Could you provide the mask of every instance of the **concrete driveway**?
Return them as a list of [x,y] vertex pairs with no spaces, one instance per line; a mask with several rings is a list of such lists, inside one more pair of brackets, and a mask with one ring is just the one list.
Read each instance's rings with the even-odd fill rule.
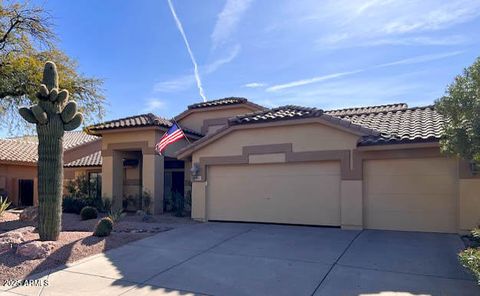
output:
[[458,265],[456,254],[464,246],[457,235],[385,231],[348,231],[332,228],[226,223],[206,223],[188,226],[163,233],[81,261],[41,278],[48,280],[48,287],[20,287],[7,291],[4,295],[119,295],[131,296],[155,295],[353,295],[480,295],[480,291],[472,277]]

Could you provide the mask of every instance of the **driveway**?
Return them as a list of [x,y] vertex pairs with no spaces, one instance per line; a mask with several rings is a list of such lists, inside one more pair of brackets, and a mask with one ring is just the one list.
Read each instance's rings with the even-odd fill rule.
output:
[[472,277],[458,265],[456,254],[464,245],[457,235],[369,230],[361,231],[349,231],[331,228],[232,223],[202,223],[162,233],[86,259],[47,275],[38,275],[37,279],[48,280],[48,286],[17,287],[1,295],[123,295],[128,296],[159,295],[357,295],[480,295],[480,291]]

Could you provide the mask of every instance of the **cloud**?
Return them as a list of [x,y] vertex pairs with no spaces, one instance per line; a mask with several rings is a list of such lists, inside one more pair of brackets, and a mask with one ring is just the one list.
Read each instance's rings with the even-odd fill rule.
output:
[[179,19],[176,13],[172,3],[172,0],[168,0],[169,7],[178,29],[182,37],[188,52],[191,60],[194,67],[194,75],[199,93],[199,94],[205,102],[207,100],[202,84],[198,69],[198,65],[196,61],[185,33],[182,24]]
[[251,88],[258,88],[266,86],[266,84],[261,82],[251,82],[253,83],[248,83],[243,85],[244,87]]
[[356,74],[369,70],[373,69],[403,65],[415,64],[428,62],[438,60],[444,59],[450,57],[459,55],[465,52],[463,51],[455,51],[453,52],[449,52],[436,54],[422,55],[386,63],[380,64],[365,68],[351,71],[339,72],[315,77],[306,79],[298,80],[282,84],[273,85],[265,90],[268,92],[273,92],[290,88],[307,85],[315,83],[322,82]]
[[280,84],[272,86],[266,89],[267,92],[271,92],[278,91],[284,89],[296,87],[310,84],[329,80],[359,73],[364,71],[364,69],[360,69],[360,70],[349,71],[345,72],[341,72],[325,75],[315,77],[307,79],[298,80],[290,82],[284,84]]
[[145,103],[145,107],[143,110],[143,112],[152,112],[156,110],[163,109],[165,108],[165,102],[157,98],[148,98]]
[[[459,24],[466,23],[480,16],[480,2],[468,0],[446,1],[427,0],[421,1],[406,0],[372,1],[331,0],[322,2],[312,1],[308,8],[297,12],[292,16],[297,18],[301,24],[306,25],[311,28],[322,28],[317,31],[321,34],[317,42],[321,46],[329,48],[334,47],[357,47],[359,43],[364,46],[372,46],[403,43],[405,45],[451,45],[445,38],[437,38],[426,35],[419,38],[418,34],[425,34],[450,28]],[[458,37],[454,42],[458,43]]]
[[[185,90],[195,85],[195,75],[187,74],[168,80],[156,83],[154,86],[154,92],[173,92]],[[229,51],[227,55],[216,60],[204,66],[199,67],[199,69],[203,75],[212,74],[224,65],[229,63],[233,61],[239,54],[241,50],[241,45],[236,45]]]
[[211,37],[214,48],[224,44],[230,37],[231,34],[235,31],[238,24],[244,14],[251,4],[253,0],[227,0],[225,5],[222,10],[219,14]]

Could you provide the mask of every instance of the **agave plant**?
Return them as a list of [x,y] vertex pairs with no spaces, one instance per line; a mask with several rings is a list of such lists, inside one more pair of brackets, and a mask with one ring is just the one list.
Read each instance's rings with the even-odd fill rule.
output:
[[8,201],[7,197],[4,197],[0,196],[0,218],[9,206],[10,206],[11,202],[8,202]]

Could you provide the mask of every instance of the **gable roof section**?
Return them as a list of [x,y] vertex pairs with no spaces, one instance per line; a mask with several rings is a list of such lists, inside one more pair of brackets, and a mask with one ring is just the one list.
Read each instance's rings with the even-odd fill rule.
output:
[[193,104],[188,106],[187,109],[175,117],[175,120],[180,120],[192,113],[200,111],[215,110],[221,108],[236,107],[236,105],[240,105],[249,109],[252,111],[267,110],[267,108],[249,101],[245,98],[239,97],[229,97],[226,98]]
[[263,123],[278,122],[282,122],[292,120],[300,120],[315,119],[324,124],[361,136],[379,136],[379,133],[375,130],[371,129],[341,118],[325,114],[323,110],[315,108],[302,107],[293,105],[288,105],[268,110],[255,112],[237,116],[230,118],[227,125],[214,133],[205,137],[178,151],[177,155],[184,155],[190,151],[193,151],[198,149],[226,134],[233,129],[238,129],[244,126]]
[[97,151],[97,152],[65,164],[64,167],[97,167],[102,166],[102,160],[101,151]]
[[[118,129],[127,128],[150,127],[160,127],[167,128],[171,127],[173,123],[169,120],[155,115],[151,113],[146,113],[148,114],[143,114],[134,116],[117,119],[101,123],[87,127],[86,129],[88,133],[101,134],[102,131]],[[198,136],[203,136],[202,134],[188,129],[182,128],[185,132],[191,135]]]
[[[30,164],[35,165],[38,160],[38,153],[37,149],[38,143],[38,138],[35,136],[23,136],[6,139],[0,139],[0,161],[16,163]],[[81,131],[73,131],[71,132],[65,132],[64,137],[64,151],[70,150],[94,141],[97,141],[100,137],[89,135]]]

